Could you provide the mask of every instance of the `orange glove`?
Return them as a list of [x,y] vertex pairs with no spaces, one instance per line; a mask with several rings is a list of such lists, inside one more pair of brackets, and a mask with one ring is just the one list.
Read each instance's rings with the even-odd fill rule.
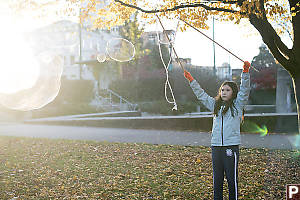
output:
[[188,71],[184,70],[184,75],[186,79],[190,82],[192,82],[194,79]]
[[245,61],[243,67],[243,72],[248,73],[249,73],[250,65],[251,64],[247,61]]

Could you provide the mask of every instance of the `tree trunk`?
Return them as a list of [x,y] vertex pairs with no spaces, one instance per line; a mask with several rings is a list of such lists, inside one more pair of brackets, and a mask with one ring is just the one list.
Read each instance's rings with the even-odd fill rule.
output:
[[[293,82],[295,97],[296,102],[297,106],[298,120],[298,133],[300,133],[300,110],[299,106],[300,100],[300,60],[297,55],[299,55],[300,47],[300,41],[298,38],[300,34],[300,15],[295,16],[292,21],[294,33],[294,37],[293,46],[290,50],[283,42],[270,23],[269,23],[265,14],[263,17],[259,17],[254,14],[250,14],[249,19],[250,23],[258,30],[265,44],[266,44],[276,60],[287,70],[292,78]],[[264,2],[263,0],[260,0],[263,9]]]

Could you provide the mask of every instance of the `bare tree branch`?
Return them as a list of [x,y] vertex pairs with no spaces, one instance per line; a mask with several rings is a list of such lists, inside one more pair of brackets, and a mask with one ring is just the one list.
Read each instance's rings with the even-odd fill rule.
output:
[[292,59],[293,61],[294,57],[292,50],[287,47],[282,41],[281,39],[267,19],[264,7],[264,0],[260,0],[260,4],[262,15],[262,17],[258,17],[258,16],[254,14],[250,14],[249,17],[250,22],[260,33],[263,39],[263,40],[268,46],[270,50],[274,56],[282,65],[287,64],[288,61]]
[[294,59],[294,55],[293,55],[291,50],[284,44],[279,36],[276,32],[274,28],[272,26],[268,21],[267,19],[265,10],[264,5],[264,0],[260,0],[260,6],[262,10],[263,16],[263,20],[265,23],[265,29],[267,29],[268,33],[268,34],[272,35],[274,40],[275,44],[282,54],[289,59]]
[[[173,11],[185,8],[190,8],[201,7],[207,10],[211,10],[227,12],[233,13],[238,12],[238,11],[222,8],[211,7],[206,5],[202,3],[185,4],[181,4],[173,7],[173,8],[158,10],[146,10],[137,6],[125,3],[124,2],[119,0],[115,0],[115,2],[117,2],[124,6],[133,8],[142,12],[147,13],[155,13],[164,12]],[[230,1],[233,4],[238,2],[236,1]],[[219,1],[222,2],[224,1]],[[211,3],[210,1],[209,3]]]
[[287,48],[285,44],[283,43],[278,35],[271,25],[267,20],[265,17],[261,18],[257,17],[254,13],[249,16],[250,22],[260,33],[264,42],[268,47],[273,55],[277,61],[289,71],[295,70],[291,68],[287,68],[290,66],[291,58],[293,58],[291,50]]

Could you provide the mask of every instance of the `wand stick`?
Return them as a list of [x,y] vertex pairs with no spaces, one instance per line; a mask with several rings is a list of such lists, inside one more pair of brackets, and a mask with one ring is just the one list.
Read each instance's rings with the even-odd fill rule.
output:
[[[220,44],[214,40],[212,39],[208,36],[202,32],[198,29],[193,26],[187,22],[181,19],[180,20],[182,21],[186,24],[191,27],[195,30],[200,33],[213,42],[218,45],[229,53],[235,57],[239,60],[243,62],[246,62],[240,58],[224,47]],[[260,71],[255,68],[256,67],[251,66],[255,71],[259,72]]]

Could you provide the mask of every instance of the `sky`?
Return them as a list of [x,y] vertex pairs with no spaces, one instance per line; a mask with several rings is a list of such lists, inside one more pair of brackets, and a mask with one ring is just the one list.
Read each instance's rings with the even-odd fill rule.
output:
[[[245,19],[239,26],[230,22],[219,22],[215,20],[215,41],[217,42],[237,56],[243,60],[251,62],[254,56],[258,55],[259,51],[259,47],[264,44],[262,39],[258,31]],[[192,58],[192,64],[196,65],[205,66],[213,66],[213,42],[201,34],[196,31],[192,29],[184,33],[178,32],[176,39],[175,46],[176,50],[180,57],[188,57]],[[230,63],[232,68],[242,68],[244,62],[242,62],[217,45],[215,45],[215,51],[216,67],[221,66],[225,62]],[[286,36],[281,36],[281,38],[288,48],[292,48],[292,41]],[[200,30],[208,36],[212,38],[213,32],[212,28],[208,30]]]
[[[237,25],[230,22],[220,22],[215,20],[214,26],[215,38],[214,36],[215,41],[224,47],[243,60],[251,62],[254,56],[258,55],[259,51],[259,48],[263,43],[262,39],[257,30],[246,20],[242,20],[241,24]],[[179,57],[186,58],[191,58],[193,65],[202,66],[213,66],[214,64],[213,42],[192,28],[190,28],[184,32],[177,31],[175,42],[175,49]],[[225,62],[230,64],[232,68],[242,68],[243,64],[242,62],[217,45],[215,43],[215,55],[216,67],[220,66]],[[212,20],[208,22],[210,29],[206,30],[201,29],[199,30],[208,36],[208,37],[213,38]],[[164,28],[176,30],[177,22],[171,26],[168,22],[164,22]],[[158,25],[145,30],[162,30]]]
[[[259,51],[259,48],[263,43],[262,39],[257,30],[252,27],[246,20],[242,20],[241,24],[237,25],[230,22],[220,22],[215,20],[214,27],[215,37],[215,41],[243,60],[251,62],[254,56],[258,55]],[[213,42],[192,28],[188,28],[184,33],[177,30],[175,41],[175,49],[179,57],[184,58],[191,58],[192,64],[198,66],[213,66],[214,64]],[[215,45],[215,55],[216,67],[220,66],[225,62],[230,64],[232,68],[242,68],[243,63],[216,44]],[[175,20],[175,24],[168,21],[162,22],[165,29],[171,29],[176,30],[178,21]],[[212,19],[208,23],[211,29],[207,30],[200,29],[200,31],[207,35],[208,37],[213,38]],[[161,31],[163,30],[158,22],[156,25],[145,27],[146,31]]]
[[[256,30],[250,26],[240,25],[236,25],[231,23],[225,22],[219,22],[215,20],[214,32],[215,34],[214,40],[224,47],[243,60],[251,62],[254,56],[258,55],[259,51],[259,46],[263,45],[263,42],[260,35],[258,35]],[[214,62],[213,55],[213,42],[195,30],[191,29],[184,33],[178,32],[175,45],[176,50],[181,57],[188,57],[192,58],[192,64],[196,65],[207,66],[213,66]],[[223,49],[216,44],[215,45],[215,58],[217,67],[221,65],[226,62],[230,64],[232,68],[242,68],[243,63]],[[201,31],[211,38],[213,38],[213,31],[212,27],[208,30],[199,30]]]

